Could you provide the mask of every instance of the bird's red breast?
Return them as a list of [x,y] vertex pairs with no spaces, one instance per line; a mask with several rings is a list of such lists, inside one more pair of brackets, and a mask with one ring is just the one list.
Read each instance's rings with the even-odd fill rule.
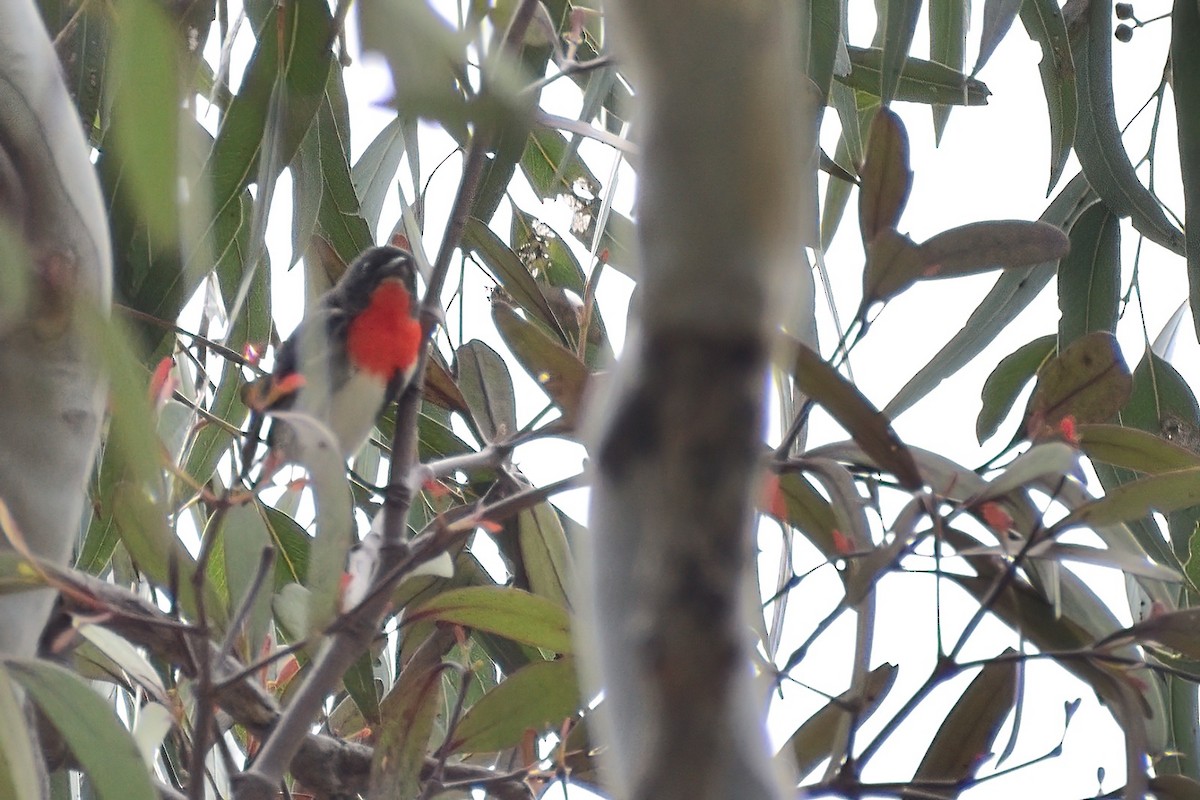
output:
[[416,363],[421,339],[421,324],[413,316],[413,299],[407,288],[399,280],[384,280],[372,294],[370,304],[350,322],[347,334],[347,353],[357,368],[378,376],[386,382],[399,372],[409,371]]

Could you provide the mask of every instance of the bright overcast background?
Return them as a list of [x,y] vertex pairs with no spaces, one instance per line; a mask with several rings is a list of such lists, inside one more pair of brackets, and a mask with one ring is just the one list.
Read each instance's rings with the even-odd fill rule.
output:
[[[907,126],[912,148],[913,191],[898,229],[919,242],[956,225],[986,219],[1037,218],[1045,207],[1050,164],[1048,120],[1037,67],[1042,51],[1026,37],[1018,22],[979,76],[992,92],[988,106],[954,109],[940,147],[935,150],[929,107],[902,103],[895,106]],[[1052,749],[1064,734],[1063,699],[1080,698],[1084,703],[1066,731],[1064,754],[976,787],[969,797],[1007,797],[1020,790],[1038,797],[1086,797],[1121,786],[1124,780],[1122,739],[1087,687],[1046,662],[1029,665],[1025,717],[1017,748],[1003,768],[1035,759]],[[850,358],[857,386],[881,409],[961,326],[996,278],[990,275],[922,283],[890,303]],[[974,434],[982,384],[997,360],[1034,338],[1057,330],[1054,282],[980,357],[894,421],[900,439],[974,467],[987,461],[1009,441],[1019,421],[1011,417],[993,440],[978,446]],[[895,575],[882,582],[873,665],[886,661],[904,664],[879,718],[886,719],[924,679],[935,655],[935,599],[928,575]],[[848,614],[813,649],[794,677],[820,692],[790,682],[774,699],[768,727],[778,746],[804,719],[848,685],[853,621]],[[1137,364],[1145,344],[1142,317],[1152,342],[1187,295],[1184,261],[1148,242],[1141,247],[1140,265],[1146,305],[1127,305],[1118,335],[1127,362]],[[1117,119],[1125,125],[1148,99],[1160,81],[1171,28],[1167,20],[1138,30],[1129,44],[1114,42]],[[355,61],[345,74],[352,119],[352,164],[393,115],[387,108],[387,68],[358,53],[352,13],[350,42]],[[303,269],[284,270],[290,259],[290,179],[285,173],[277,188],[268,241],[272,257],[275,318],[283,335],[300,321]],[[838,235],[825,259],[840,317],[848,322],[860,300],[863,257],[852,198]],[[785,656],[832,607],[842,588],[829,570],[807,579],[791,598],[788,633],[779,652]],[[481,338],[501,353],[506,351],[490,320],[487,277],[467,264],[464,307],[451,306],[446,316],[455,331],[462,312],[467,338]],[[584,450],[554,441],[521,447],[515,463],[537,484],[580,470]],[[910,719],[890,746],[904,766],[867,772],[865,779],[900,780],[907,778],[941,719],[940,714]],[[1173,110],[1168,99],[1162,115],[1155,188],[1175,212],[1181,212]],[[458,180],[461,160],[454,156],[437,171],[428,197],[426,247],[434,250]],[[625,309],[633,284],[610,268],[600,283],[598,296],[609,334],[618,350],[624,336]],[[1200,376],[1200,352],[1186,318],[1171,362],[1193,385]],[[582,97],[572,81],[559,80],[546,89],[542,106],[565,118],[578,114]],[[529,191],[517,201],[562,234],[569,230],[572,211],[563,201],[539,204]],[[521,424],[543,409],[545,398],[521,369],[512,369]],[[867,43],[875,27],[874,6],[867,0],[850,0],[851,43]],[[612,149],[586,141],[580,151],[609,192],[615,159]],[[424,127],[423,180],[455,143],[435,128]],[[1120,600],[1125,588],[1116,571],[1093,568],[1080,571],[1103,596]],[[946,592],[941,611],[951,631],[959,629],[974,608],[961,593]],[[1146,150],[1154,107],[1136,119],[1125,139],[1135,164]],[[823,290],[818,291],[818,313],[822,350],[828,355],[837,337]],[[1139,240],[1126,221],[1122,226],[1123,288],[1127,288]],[[632,171],[620,170],[614,207],[629,214],[635,185]],[[934,692],[929,707],[947,709],[972,675],[965,675]],[[586,490],[578,490],[554,499],[567,514],[586,521]],[[401,211],[394,192],[383,212],[378,241],[385,241]],[[253,42],[243,30],[234,52],[234,86]],[[966,62],[974,61],[984,4],[976,3]],[[778,551],[779,529],[765,524],[759,542],[767,556]],[[1136,14],[1145,20],[1171,10],[1167,2],[1136,3]],[[831,110],[821,139],[830,154],[837,141],[836,115]],[[812,441],[846,438],[835,429],[817,426]],[[981,628],[1006,643],[1014,639],[999,623]],[[821,563],[815,551],[799,557],[797,572]],[[922,18],[913,55],[922,56],[927,36]],[[397,180],[410,201],[414,198],[404,164]],[[586,270],[592,264],[585,249],[568,239]],[[1079,168],[1073,156],[1058,190]],[[497,225],[506,229],[508,206],[502,202]],[[968,647],[964,658],[995,653]],[[1038,679],[1046,671],[1063,677],[1052,682]],[[998,749],[1006,742],[1011,720],[998,738]],[[772,561],[762,571],[772,581],[776,570]],[[869,737],[879,726],[868,721],[862,730]],[[1097,770],[1105,766],[1110,773],[1097,785]]]

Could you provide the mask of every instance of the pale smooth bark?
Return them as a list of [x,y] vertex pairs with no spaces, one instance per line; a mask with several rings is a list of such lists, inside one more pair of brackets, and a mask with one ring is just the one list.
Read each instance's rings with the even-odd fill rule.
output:
[[606,394],[593,406],[594,487],[591,504],[591,591],[595,606],[584,636],[605,692],[602,729],[611,788],[617,798],[700,800],[707,798],[780,798],[788,793],[772,765],[764,727],[765,690],[752,677],[750,612],[743,589],[754,569],[751,522],[762,453],[768,362],[785,321],[806,335],[812,325],[813,284],[802,246],[816,242],[815,122],[820,102],[801,68],[801,4],[770,0],[729,3],[715,0],[624,0],[610,4],[619,27],[612,41],[632,68],[640,109],[634,125],[642,148],[637,211],[641,259],[640,312]]
[[[80,529],[87,481],[93,465],[105,403],[105,388],[92,344],[100,316],[107,313],[111,294],[111,249],[104,205],[80,119],[63,83],[58,60],[33,0],[0,1],[0,276],[3,295],[0,299],[0,499],[11,511],[20,533],[35,553],[60,565],[67,561]],[[32,656],[54,594],[45,590],[0,596],[0,655]]]

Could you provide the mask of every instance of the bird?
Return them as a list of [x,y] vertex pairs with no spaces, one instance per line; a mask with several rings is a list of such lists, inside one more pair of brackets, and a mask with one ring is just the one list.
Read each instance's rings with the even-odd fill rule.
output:
[[372,247],[354,259],[337,283],[319,299],[312,310],[277,351],[273,373],[249,385],[242,396],[252,412],[242,452],[243,479],[247,479],[256,454],[264,417],[282,411],[273,421],[267,436],[268,452],[257,483],[267,479],[285,463],[305,462],[305,449],[313,439],[305,433],[315,427],[302,423],[306,418],[320,424],[336,444],[343,462],[363,446],[383,409],[403,392],[416,372],[423,336],[418,311],[415,262],[410,252],[395,246]]

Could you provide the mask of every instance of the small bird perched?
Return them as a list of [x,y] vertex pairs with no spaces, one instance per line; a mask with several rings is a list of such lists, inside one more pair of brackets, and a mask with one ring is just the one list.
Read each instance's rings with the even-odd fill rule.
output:
[[[296,422],[301,414],[321,424],[336,441],[343,460],[350,458],[363,445],[384,407],[404,390],[416,369],[422,337],[416,292],[416,269],[411,253],[394,246],[369,248],[352,262],[336,285],[320,298],[315,308],[278,349],[273,374],[248,387],[246,401],[253,411],[243,450],[243,474],[249,473],[265,413],[284,411]],[[277,417],[267,436],[269,451],[260,480],[270,476],[284,463],[304,460],[304,435],[292,424]]]

